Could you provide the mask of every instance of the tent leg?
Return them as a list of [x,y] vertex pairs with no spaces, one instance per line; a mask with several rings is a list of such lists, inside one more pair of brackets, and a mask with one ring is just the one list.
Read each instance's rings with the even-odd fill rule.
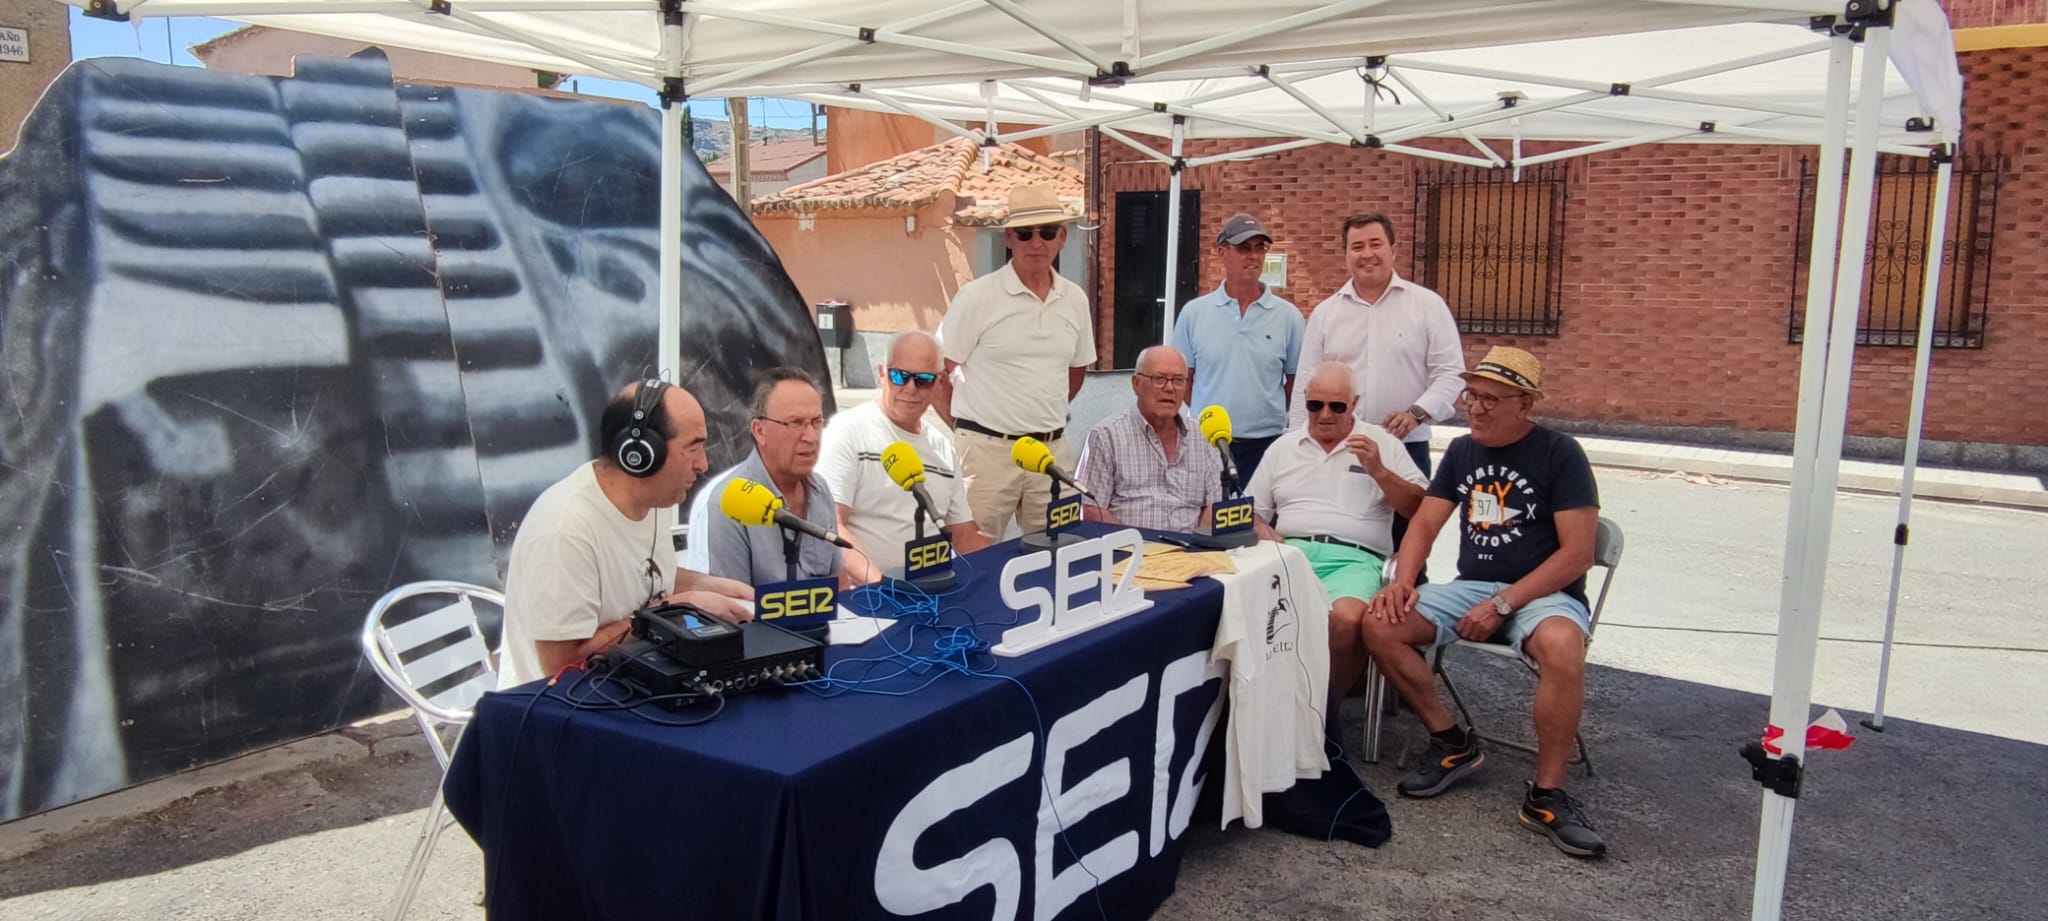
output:
[[[1878,146],[1879,119],[1890,32],[1888,21],[1872,22],[1865,34],[1854,141],[1846,195],[1838,198],[1840,153],[1848,109],[1849,43],[1844,35],[1831,38],[1828,99],[1821,156],[1822,177],[1816,200],[1814,245],[1802,360],[1799,427],[1795,443],[1786,564],[1769,723],[1787,729],[1778,742],[1785,760],[1803,758],[1834,507],[1847,408],[1847,394],[1862,287]],[[1796,798],[1773,790],[1764,791],[1752,914],[1755,921],[1780,919]],[[1822,267],[1832,267],[1833,295],[1825,294]],[[1840,220],[1839,241],[1821,229]],[[1818,313],[1825,313],[1830,322],[1824,333]],[[1824,353],[1821,369],[1812,365]],[[1823,242],[1837,244],[1823,251]]]
[[1180,235],[1182,175],[1184,169],[1183,154],[1185,117],[1176,115],[1172,117],[1171,138],[1171,157],[1167,222],[1164,291],[1161,298],[1163,322],[1160,343],[1171,342],[1175,317]]
[[1921,315],[1916,345],[1915,368],[1911,399],[1892,566],[1877,687],[1871,716],[1861,724],[1875,731],[1883,731],[1884,708],[1892,650],[1903,559],[1909,536],[1909,523],[1923,426],[1934,322],[1938,305],[1941,274],[1941,254],[1945,248],[1952,183],[1952,153],[1944,148],[1934,151],[1937,174],[1927,237]]
[[[685,154],[684,121],[687,110],[680,77],[667,77],[661,97],[661,159],[659,225],[659,316],[657,349],[658,377],[680,385],[680,319],[683,218],[683,159]],[[665,73],[678,73],[684,35],[680,12],[665,17],[662,53]]]

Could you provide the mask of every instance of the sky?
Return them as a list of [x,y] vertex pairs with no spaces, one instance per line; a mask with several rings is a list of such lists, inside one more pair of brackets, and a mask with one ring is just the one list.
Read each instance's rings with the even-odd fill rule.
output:
[[[187,49],[240,27],[239,23],[219,19],[190,17],[136,18],[127,24],[86,17],[78,8],[69,10],[73,60],[102,57],[130,57],[199,68],[200,63]],[[780,128],[809,128],[811,124],[809,104],[799,101],[756,97],[748,112],[753,125]],[[591,95],[638,100],[651,106],[656,101],[653,91],[620,81],[578,75],[556,88]],[[722,122],[730,117],[723,99],[695,99],[690,102],[691,117]]]

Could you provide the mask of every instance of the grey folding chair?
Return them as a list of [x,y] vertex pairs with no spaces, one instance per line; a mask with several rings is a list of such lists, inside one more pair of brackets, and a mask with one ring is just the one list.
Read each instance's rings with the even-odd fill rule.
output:
[[[428,581],[397,587],[376,601],[366,618],[361,637],[365,657],[379,677],[410,706],[444,774],[449,763],[451,749],[463,726],[472,718],[475,701],[497,686],[492,657],[477,618],[474,603],[478,599],[504,608],[503,596],[495,591],[460,582]],[[434,846],[449,819],[437,781],[433,801],[387,917],[393,921],[402,919],[414,898]],[[433,596],[451,596],[452,602],[414,615],[423,606],[412,599]],[[443,733],[452,728],[455,734],[444,739]]]
[[[1432,660],[1433,671],[1449,692],[1463,722],[1481,739],[1494,744],[1534,754],[1535,746],[1480,733],[1464,700],[1444,666],[1445,652],[1454,647],[1471,648],[1487,654],[1517,659],[1534,676],[1538,671],[1535,663],[1504,644],[1460,640],[1437,650]],[[1587,642],[1596,630],[1624,547],[1623,531],[1614,521],[1601,516],[1597,527],[1594,567],[1606,569],[1591,609],[1591,625]],[[1362,754],[1365,761],[1378,762],[1381,726],[1387,686],[1376,666],[1368,665],[1366,700],[1367,711]],[[1584,765],[1589,776],[1594,772],[1582,732],[1577,738],[1574,762]]]

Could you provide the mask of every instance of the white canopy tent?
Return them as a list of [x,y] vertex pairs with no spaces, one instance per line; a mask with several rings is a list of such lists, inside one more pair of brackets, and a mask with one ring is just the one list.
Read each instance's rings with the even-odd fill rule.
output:
[[[1956,140],[1962,91],[1945,17],[1933,0],[1275,0],[959,0],[940,6],[918,0],[181,0],[64,0],[96,16],[210,16],[563,73],[604,75],[648,86],[662,93],[661,369],[680,367],[682,101],[689,97],[790,96],[910,114],[985,140],[997,119],[1045,126],[1003,139],[1093,126],[1170,164],[1177,187],[1185,137],[1287,138],[1237,156],[1333,142],[1481,165],[1512,166],[1654,142],[1770,142],[1818,145],[1820,155],[1771,725],[1785,727],[1781,757],[1759,770],[1784,776],[1764,793],[1753,917],[1778,918],[1808,712],[1877,154]],[[1476,137],[1571,140],[1577,147],[1541,157],[1503,157]],[[1919,347],[1923,377],[1939,260],[1930,259]],[[1939,235],[1950,183],[1943,166],[1933,215]],[[1464,139],[1470,152],[1409,144],[1424,138]],[[1169,138],[1168,152],[1153,151],[1130,134]],[[1806,31],[1814,17],[1833,17],[1834,27]],[[985,123],[982,132],[953,125],[954,118]],[[1914,444],[1924,383],[1916,385]],[[1843,151],[1853,151],[1844,193]]]

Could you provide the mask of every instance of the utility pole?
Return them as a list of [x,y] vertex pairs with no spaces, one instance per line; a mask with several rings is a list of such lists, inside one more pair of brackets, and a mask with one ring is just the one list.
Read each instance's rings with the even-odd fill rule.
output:
[[751,135],[748,111],[748,99],[744,97],[728,98],[729,120],[732,141],[731,160],[731,195],[745,213],[750,209],[750,157]]

